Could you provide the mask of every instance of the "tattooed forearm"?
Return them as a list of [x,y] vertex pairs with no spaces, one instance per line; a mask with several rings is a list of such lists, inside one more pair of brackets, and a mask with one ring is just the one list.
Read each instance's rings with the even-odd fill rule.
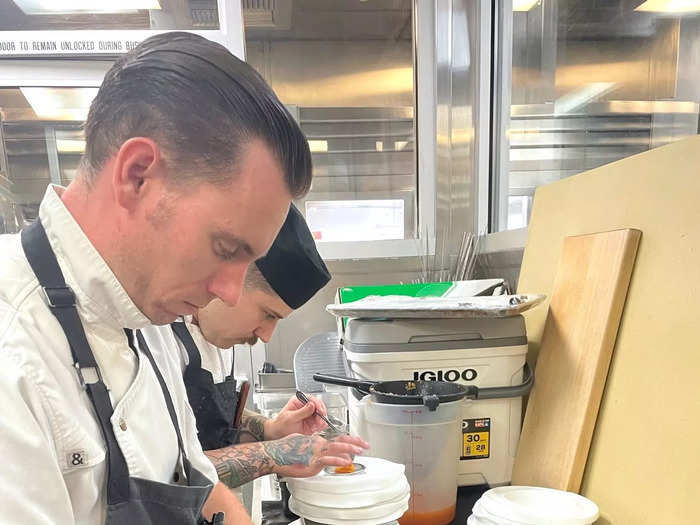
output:
[[216,468],[220,481],[231,488],[235,488],[264,475],[275,473],[284,473],[287,467],[294,465],[310,466],[314,461],[314,445],[318,445],[317,456],[322,456],[328,452],[328,441],[316,436],[292,435],[279,440],[235,445],[221,449],[206,451],[206,454]]
[[265,452],[261,443],[250,443],[241,445],[230,446],[223,449],[207,451],[205,453],[209,458],[216,468],[219,480],[230,488],[236,488],[259,477],[272,473],[274,469],[273,461]]
[[267,418],[254,412],[248,410],[244,410],[239,426],[239,442],[244,443],[254,441],[264,441],[264,425]]
[[277,465],[289,465],[298,464],[309,465],[313,454],[313,436],[308,436],[294,435],[276,441],[264,442],[263,444],[265,451]]

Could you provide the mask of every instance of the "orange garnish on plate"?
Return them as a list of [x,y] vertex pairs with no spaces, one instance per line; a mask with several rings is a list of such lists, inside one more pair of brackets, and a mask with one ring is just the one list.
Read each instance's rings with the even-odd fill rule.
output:
[[347,466],[341,466],[334,468],[334,472],[338,474],[346,474],[353,473],[355,472],[355,468],[354,464],[351,464]]

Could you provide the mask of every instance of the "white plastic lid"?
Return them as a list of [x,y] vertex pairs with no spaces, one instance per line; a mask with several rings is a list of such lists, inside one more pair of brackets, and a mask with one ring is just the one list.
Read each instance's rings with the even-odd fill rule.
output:
[[588,499],[575,493],[540,487],[512,486],[493,488],[486,492],[475,506],[475,515],[487,514],[483,517],[499,518],[524,525],[591,525],[599,516],[599,510],[597,505]]
[[365,494],[381,490],[391,485],[401,483],[405,478],[405,469],[404,465],[391,462],[383,459],[364,456],[358,456],[355,461],[362,464],[365,468],[363,472],[346,475],[331,475],[323,470],[315,476],[307,478],[290,478],[286,479],[289,490],[293,495],[297,489],[319,493],[319,498],[323,498],[324,494],[347,495]]

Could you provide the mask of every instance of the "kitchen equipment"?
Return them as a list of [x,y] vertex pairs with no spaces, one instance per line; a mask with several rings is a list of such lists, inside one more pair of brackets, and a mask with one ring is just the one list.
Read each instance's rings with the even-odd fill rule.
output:
[[536,525],[540,524],[565,525],[589,525],[595,522],[599,516],[599,510],[597,505],[586,498],[574,493],[538,487],[516,486],[509,486],[492,489],[484,493],[474,506],[473,513],[468,522],[469,525]]
[[412,405],[418,405],[422,404],[432,411],[436,410],[440,403],[459,401],[468,395],[475,395],[475,389],[461,385],[443,382],[413,380],[405,381],[393,381],[375,382],[344,377],[320,374],[314,374],[313,379],[319,382],[352,387],[366,394],[370,394],[377,402],[384,403]]
[[318,475],[308,478],[287,479],[288,487],[292,495],[289,504],[290,508],[305,520],[306,524],[315,523],[325,525],[381,525],[393,522],[406,512],[409,495],[409,486],[402,465],[378,458],[361,456],[355,459],[362,467],[351,473],[336,473],[334,469],[324,469]]
[[257,381],[256,390],[259,392],[270,392],[295,389],[295,379],[293,371],[282,371],[278,370],[274,372],[265,372],[261,371],[257,373]]
[[313,373],[319,373],[341,375],[347,375],[348,371],[339,337],[337,332],[324,332],[310,337],[300,344],[294,355],[294,370],[297,389],[309,393],[323,392],[323,385],[313,380]]
[[242,381],[240,387],[237,403],[235,417],[234,415],[233,427],[238,428],[240,424],[250,390],[250,385],[249,381]]
[[[493,486],[510,482],[520,432],[522,397],[532,385],[532,378],[525,363],[528,346],[523,316],[504,318],[459,319],[350,319],[347,324],[343,344],[349,367],[354,377],[382,381],[414,378],[418,380],[441,380],[469,387],[474,402],[462,404],[462,426],[457,433],[462,446],[461,453],[454,458],[458,465],[458,482],[460,486],[488,484]],[[362,393],[350,388],[348,399],[350,431],[369,441],[360,404]],[[473,442],[479,440],[479,448]]]
[[555,280],[537,364],[538,382],[530,397],[513,474],[513,484],[534,485],[578,492],[580,487],[618,329],[641,235],[639,230],[627,229],[565,238]]
[[406,465],[406,476],[412,488],[408,511],[399,520],[400,525],[445,525],[451,522],[455,516],[457,492],[457,458],[460,451],[459,434],[462,403],[458,401],[443,401],[434,410],[416,400],[416,404],[389,404],[379,401],[368,395],[363,400],[366,425],[373,455]]
[[[329,418],[315,410],[313,413],[323,420],[334,433],[339,434],[344,433],[336,427],[330,420]],[[295,396],[305,405],[308,404],[309,400],[305,394],[297,389]]]

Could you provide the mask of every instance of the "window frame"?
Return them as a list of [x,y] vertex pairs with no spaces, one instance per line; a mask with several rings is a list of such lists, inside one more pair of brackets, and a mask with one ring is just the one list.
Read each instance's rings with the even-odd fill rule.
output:
[[436,217],[435,208],[436,137],[435,40],[435,10],[433,2],[413,0],[413,30],[414,50],[413,55],[414,77],[414,131],[416,135],[416,203],[417,220],[415,224],[417,237],[406,239],[338,242],[317,242],[316,247],[324,260],[378,259],[385,258],[414,257],[425,254],[427,245],[428,256],[434,254],[435,246]]

